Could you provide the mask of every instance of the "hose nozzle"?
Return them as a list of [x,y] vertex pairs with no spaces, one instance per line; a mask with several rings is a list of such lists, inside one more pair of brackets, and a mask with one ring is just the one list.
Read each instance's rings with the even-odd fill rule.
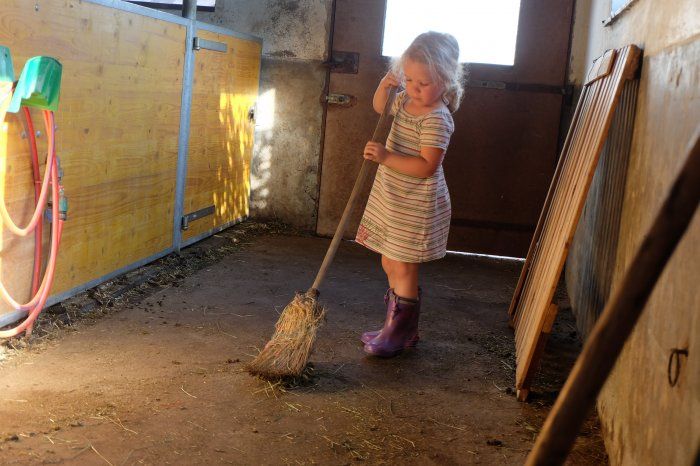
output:
[[68,212],[69,205],[67,196],[65,195],[63,186],[60,186],[59,191],[59,218],[64,221],[66,221]]

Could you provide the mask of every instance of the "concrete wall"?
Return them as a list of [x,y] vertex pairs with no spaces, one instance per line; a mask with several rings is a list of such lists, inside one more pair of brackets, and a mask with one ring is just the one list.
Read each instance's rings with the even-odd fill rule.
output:
[[[579,0],[572,48],[571,81],[581,84],[588,64],[607,49],[634,43],[645,49],[637,100],[637,108],[628,161],[601,160],[567,264],[566,281],[581,330],[585,333],[623,276],[684,160],[684,150],[700,120],[700,4],[695,0],[637,1],[612,24],[603,27],[602,21],[609,16],[610,0]],[[597,402],[611,463],[630,465],[661,464],[692,465],[700,440],[700,294],[696,289],[700,278],[700,213],[696,213],[692,223],[667,266]],[[681,359],[680,377],[675,387],[670,386],[666,373],[672,348],[688,349],[689,355]],[[620,196],[620,207],[616,214],[610,212],[610,193]],[[610,243],[616,247],[610,251],[603,251]]]
[[332,0],[262,0],[253,2],[244,0],[217,0],[215,12],[198,12],[198,20],[262,37],[264,41],[261,75],[260,100],[258,105],[254,154],[251,169],[251,216],[261,218],[275,218],[304,229],[315,229],[319,186],[319,168],[323,122],[323,106],[321,102],[327,75],[326,69],[320,65],[326,59]]

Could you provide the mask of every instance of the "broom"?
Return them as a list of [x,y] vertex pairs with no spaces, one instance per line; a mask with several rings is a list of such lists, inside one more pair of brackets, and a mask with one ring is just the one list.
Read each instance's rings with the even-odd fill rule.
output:
[[[305,293],[297,292],[293,300],[286,306],[276,324],[273,336],[260,353],[246,367],[249,373],[268,379],[276,380],[289,377],[300,377],[305,368],[315,340],[317,331],[327,311],[318,303],[319,289],[329,266],[333,260],[347,225],[351,212],[354,207],[360,190],[367,180],[369,176],[371,162],[365,159],[363,163],[339,223],[321,266],[311,287]],[[381,115],[373,134],[372,141],[377,142],[386,121],[396,93],[396,88],[392,87]]]

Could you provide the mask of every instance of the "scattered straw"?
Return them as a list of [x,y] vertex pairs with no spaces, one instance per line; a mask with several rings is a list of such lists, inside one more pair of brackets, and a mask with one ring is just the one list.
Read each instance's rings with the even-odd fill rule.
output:
[[115,416],[115,419],[103,414],[99,414],[98,416],[93,416],[93,418],[100,419],[104,419],[123,429],[124,430],[132,433],[138,435],[138,432],[135,431],[124,426],[121,420]]
[[90,448],[101,458],[107,463],[111,466],[115,466],[101,454],[99,452],[92,444],[90,444]]
[[216,325],[219,332],[232,338],[237,339],[238,337],[222,330],[219,322],[217,320]]
[[331,439],[324,435],[325,436],[321,436],[321,437],[329,442],[329,446],[332,448],[337,445],[338,446],[340,446],[340,444],[331,440]]
[[288,402],[285,402],[286,405],[290,408],[297,412],[300,412],[300,409],[293,404]]
[[402,440],[408,443],[414,448],[415,448],[415,443],[412,441],[406,438],[393,434],[390,435],[390,436],[400,440]]
[[187,395],[191,397],[196,399],[197,397],[187,392],[184,388],[184,387],[181,386],[181,390]]
[[429,418],[427,419],[439,425],[455,429],[462,431],[466,430],[465,429],[464,427],[460,427],[447,424],[436,420],[432,418]]

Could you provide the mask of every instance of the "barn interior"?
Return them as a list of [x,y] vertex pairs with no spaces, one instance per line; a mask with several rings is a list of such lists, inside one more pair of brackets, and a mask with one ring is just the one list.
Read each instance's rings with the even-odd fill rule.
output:
[[[697,215],[700,103],[700,5],[692,0],[496,0],[489,2],[434,0],[431,5],[405,0],[3,0],[0,10],[0,388],[0,464],[578,464],[697,464],[700,457],[700,292],[700,220]],[[371,105],[374,92],[391,63],[417,34],[429,30],[447,31],[459,39],[465,94],[454,117],[454,133],[442,163],[452,205],[446,257],[422,264],[420,341],[388,359],[365,354],[361,333],[383,326],[387,281],[378,254],[354,241],[377,166],[362,161],[365,143],[387,128]],[[250,374],[249,365],[264,348],[294,294],[315,290],[324,313],[302,373],[274,380]]]

